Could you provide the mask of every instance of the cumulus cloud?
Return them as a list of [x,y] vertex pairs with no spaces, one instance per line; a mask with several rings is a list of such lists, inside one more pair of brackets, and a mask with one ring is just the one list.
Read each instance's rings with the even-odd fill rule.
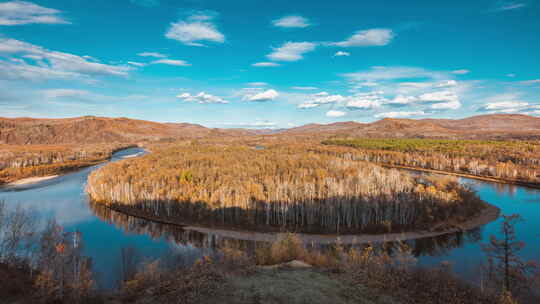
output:
[[482,106],[481,110],[488,111],[507,110],[511,109],[515,109],[517,110],[521,108],[525,107],[529,105],[527,102],[511,101],[502,101],[500,102],[495,102],[487,103]]
[[480,107],[479,107],[478,111],[484,112],[501,113],[509,113],[526,112],[530,111],[532,107],[536,107],[536,105],[532,105],[528,102],[521,99],[521,93],[504,93],[492,96],[486,99],[484,104]]
[[380,113],[375,115],[376,118],[402,118],[404,117],[419,116],[427,114],[423,111],[398,111],[396,112],[390,112]]
[[275,90],[271,89],[263,92],[258,93],[254,94],[249,94],[245,96],[244,95],[244,100],[256,102],[264,102],[273,100],[279,96],[279,93]]
[[410,96],[398,95],[391,100],[387,101],[387,104],[394,105],[400,105],[405,106],[403,105],[408,105],[417,101],[418,101],[418,98],[414,96]]
[[385,98],[377,94],[361,94],[347,98],[346,107],[353,109],[373,109],[381,107],[382,103],[386,102]]
[[[101,63],[78,55],[55,51],[51,51],[39,46],[13,39],[5,38],[7,39],[0,39],[0,56],[5,56],[10,57],[8,61],[0,61],[0,78],[9,79],[41,80],[52,79],[85,78],[96,75],[109,76],[126,76],[134,68],[126,65],[114,65]],[[26,60],[31,56],[31,61]]]
[[289,15],[291,16],[286,16],[279,19],[277,19],[272,22],[274,26],[278,27],[291,28],[304,28],[310,26],[309,20],[301,16],[295,15]]
[[280,64],[272,62],[260,62],[252,64],[252,66],[257,67],[275,67],[280,66]]
[[297,61],[303,59],[303,55],[308,52],[314,51],[316,44],[311,42],[287,42],[278,48],[274,48],[272,53],[266,56],[271,60],[276,61]]
[[466,69],[458,69],[460,70],[456,70],[452,71],[453,74],[462,75],[470,73],[470,71]]
[[176,97],[187,102],[196,102],[200,104],[225,104],[229,103],[228,101],[223,99],[220,97],[205,93],[206,92],[200,92],[199,94],[193,95],[189,93],[183,93],[177,96]]
[[209,41],[219,43],[223,43],[225,40],[225,36],[217,30],[216,26],[211,22],[214,18],[214,16],[202,13],[189,16],[186,20],[181,20],[173,24],[172,22],[165,36],[170,39],[179,41],[186,45],[195,46],[205,46],[199,41]]
[[307,109],[316,107],[320,106],[324,104],[332,104],[340,102],[345,101],[345,97],[341,95],[330,95],[329,93],[325,92],[319,92],[321,93],[312,94],[308,100],[298,105],[298,108],[303,109]]
[[0,25],[11,26],[29,24],[67,24],[71,23],[61,17],[61,12],[55,9],[43,7],[27,1],[11,1],[0,3]]
[[341,117],[346,115],[348,113],[341,111],[333,110],[329,110],[326,114],[326,116],[331,117]]
[[161,53],[155,52],[141,52],[143,53],[139,53],[138,56],[145,57],[165,58],[168,56],[166,55]]
[[153,61],[152,64],[163,64],[177,66],[190,66],[192,65],[183,60],[164,59],[158,59],[160,60]]
[[388,29],[380,28],[375,29],[361,30],[356,32],[349,38],[343,41],[331,43],[330,45],[338,46],[343,47],[356,47],[379,46],[383,46],[389,44],[395,36],[392,30]]
[[457,81],[453,80],[448,80],[443,82],[435,84],[436,89],[437,88],[441,88],[452,87],[457,86]]
[[335,57],[350,56],[350,53],[348,52],[343,51],[339,51],[335,53],[334,56]]

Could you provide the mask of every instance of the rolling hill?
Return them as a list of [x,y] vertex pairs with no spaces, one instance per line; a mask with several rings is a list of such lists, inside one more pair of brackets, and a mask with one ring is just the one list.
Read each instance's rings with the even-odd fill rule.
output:
[[353,122],[344,122],[325,125],[312,124],[285,130],[279,134],[300,135],[310,135],[317,134],[324,136],[360,137],[377,138],[439,138],[464,139],[540,139],[540,118],[531,116],[515,114],[495,114],[493,115],[484,115],[455,120],[447,119],[423,119],[419,120],[386,118],[372,123],[365,124]]
[[309,124],[295,128],[274,130],[224,129],[214,129],[195,124],[183,123],[162,123],[124,118],[112,118],[88,116],[62,119],[5,118],[0,118],[0,144],[26,145],[31,144],[88,144],[118,142],[126,143],[211,137],[264,135],[269,136],[365,137],[372,138],[440,138],[473,139],[540,139],[540,118],[526,115],[508,114],[498,114],[496,115],[485,115],[456,120],[446,119],[383,119],[372,123],[340,122],[329,124]]

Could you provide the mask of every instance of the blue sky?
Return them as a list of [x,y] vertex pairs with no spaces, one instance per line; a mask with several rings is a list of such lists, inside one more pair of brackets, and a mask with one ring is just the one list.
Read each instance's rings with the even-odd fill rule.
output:
[[315,122],[322,123],[349,121],[369,122],[386,117],[407,118],[458,118],[487,113],[523,113],[540,117],[540,2],[535,0],[501,1],[388,1],[298,0],[294,1],[220,0],[36,0],[32,1],[0,1],[0,117],[68,117],[86,115],[136,118],[166,122],[190,122],[212,127],[282,128]]

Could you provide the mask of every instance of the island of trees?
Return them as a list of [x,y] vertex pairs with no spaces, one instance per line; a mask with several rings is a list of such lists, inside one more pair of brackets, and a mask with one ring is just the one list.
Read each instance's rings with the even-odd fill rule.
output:
[[88,179],[87,190],[93,200],[118,210],[156,220],[189,224],[228,226],[266,230],[289,230],[320,233],[371,232],[395,232],[422,229],[443,229],[448,225],[454,225],[479,214],[486,205],[473,193],[451,178],[438,178],[414,177],[409,173],[385,168],[356,159],[351,148],[304,144],[275,144],[258,150],[247,146],[202,144],[194,143],[190,145],[174,145],[153,149],[151,154],[140,158],[112,163],[92,173]]

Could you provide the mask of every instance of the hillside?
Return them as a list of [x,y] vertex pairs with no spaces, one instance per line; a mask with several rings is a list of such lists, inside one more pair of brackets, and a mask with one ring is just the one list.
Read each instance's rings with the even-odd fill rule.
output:
[[331,136],[363,137],[374,138],[443,138],[466,139],[540,139],[540,118],[531,116],[515,114],[496,114],[492,115],[484,115],[455,120],[447,119],[425,119],[419,120],[386,118],[375,122],[364,124],[353,122],[344,122],[325,125],[312,124],[285,130],[279,134],[298,135],[317,134]]
[[329,124],[310,124],[288,129],[262,129],[258,130],[242,129],[211,129],[198,124],[182,123],[162,123],[124,118],[112,118],[88,116],[62,119],[0,118],[0,144],[24,145],[31,144],[90,144],[116,142],[131,143],[135,142],[200,138],[209,137],[234,137],[255,135],[288,136],[316,135],[324,137],[336,136],[347,137],[390,138],[439,138],[462,139],[540,139],[540,117],[512,114],[498,114],[496,115],[485,115],[456,120],[446,119],[424,119],[420,120],[387,118],[372,123],[340,122]]
[[109,118],[89,116],[63,119],[0,118],[0,144],[14,144],[18,145],[35,144],[88,144],[112,142],[135,142],[147,140],[158,140],[209,137],[207,136],[246,135],[251,133],[246,130],[210,129],[200,125],[184,123],[161,123],[124,118]]

